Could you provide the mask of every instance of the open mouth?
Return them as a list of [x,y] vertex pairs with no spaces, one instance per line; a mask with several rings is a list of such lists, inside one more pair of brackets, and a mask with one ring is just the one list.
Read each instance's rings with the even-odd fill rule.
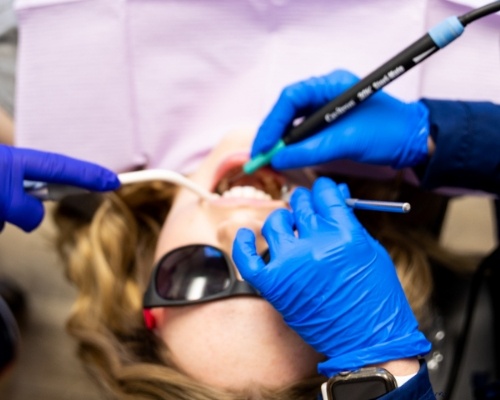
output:
[[242,171],[242,166],[238,165],[227,169],[219,178],[215,185],[213,192],[218,194],[225,198],[245,198],[261,200],[281,200],[284,194],[288,191],[288,187],[286,186],[284,177],[273,170],[269,168],[262,168],[250,175],[245,175],[238,177]]

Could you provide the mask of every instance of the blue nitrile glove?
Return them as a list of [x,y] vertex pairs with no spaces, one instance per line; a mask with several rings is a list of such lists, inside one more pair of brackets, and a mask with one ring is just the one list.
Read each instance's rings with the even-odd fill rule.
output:
[[30,180],[73,185],[87,189],[97,191],[113,190],[119,187],[120,183],[116,174],[100,166],[61,155],[33,150],[0,145],[0,230],[5,222],[9,222],[28,232],[36,228],[42,220],[44,215],[44,208],[40,200],[25,193],[23,185],[23,180]]
[[[327,360],[319,364],[319,372],[329,377],[344,370],[352,370],[367,365],[426,354],[432,347],[420,330],[397,277],[394,265],[387,252],[361,225],[345,202],[341,190],[348,196],[347,186],[343,185],[339,188],[328,178],[320,178],[315,182],[312,192],[303,188],[296,189],[291,199],[292,212],[285,209],[276,210],[268,218],[261,231],[268,243],[271,261],[266,265],[256,251],[254,233],[247,229],[239,230],[233,246],[233,258],[243,278],[260,291],[263,296],[282,314],[286,323],[317,351],[325,355]],[[294,234],[294,226],[298,233],[298,238]]]
[[[395,168],[401,168],[416,165],[425,159],[428,153],[427,141],[429,134],[428,108],[421,102],[405,103],[380,91],[334,122],[319,133],[301,142],[286,146],[272,158],[272,166],[277,169],[295,168],[314,165],[338,159],[347,159],[370,164],[389,165]],[[345,91],[360,80],[349,71],[337,70],[323,77],[314,78],[286,87],[282,92],[277,102],[258,130],[251,152],[252,157],[269,150],[277,143],[293,120],[318,109]]]

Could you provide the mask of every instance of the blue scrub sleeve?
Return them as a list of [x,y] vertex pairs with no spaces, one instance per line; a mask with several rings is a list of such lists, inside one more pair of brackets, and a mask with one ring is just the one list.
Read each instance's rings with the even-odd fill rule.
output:
[[436,144],[436,151],[424,168],[416,170],[422,180],[422,186],[430,189],[438,187],[458,187],[485,191],[498,194],[500,190],[500,106],[489,102],[472,102],[433,100],[424,99],[422,101],[429,108],[430,133]]

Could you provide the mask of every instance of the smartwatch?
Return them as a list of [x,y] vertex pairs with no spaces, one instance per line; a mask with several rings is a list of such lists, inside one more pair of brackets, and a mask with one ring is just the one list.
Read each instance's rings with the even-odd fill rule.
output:
[[343,372],[331,378],[326,382],[322,384],[321,388],[323,400],[370,400],[375,399],[388,393],[397,388],[398,384],[395,377],[385,369],[376,367],[368,367],[357,370]]

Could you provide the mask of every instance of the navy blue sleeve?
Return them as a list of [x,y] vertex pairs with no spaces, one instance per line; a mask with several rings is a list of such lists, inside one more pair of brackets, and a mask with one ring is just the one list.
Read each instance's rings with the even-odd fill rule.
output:
[[423,99],[422,101],[429,109],[431,134],[436,144],[436,151],[423,170],[419,174],[422,180],[422,186],[427,188],[446,187],[456,187],[481,190],[493,193],[500,193],[500,106],[489,102],[468,102],[435,100]]
[[420,369],[416,376],[414,377],[399,388],[377,399],[380,400],[394,400],[398,399],[411,400],[435,400],[436,396],[433,390],[430,382],[426,363],[422,362]]

